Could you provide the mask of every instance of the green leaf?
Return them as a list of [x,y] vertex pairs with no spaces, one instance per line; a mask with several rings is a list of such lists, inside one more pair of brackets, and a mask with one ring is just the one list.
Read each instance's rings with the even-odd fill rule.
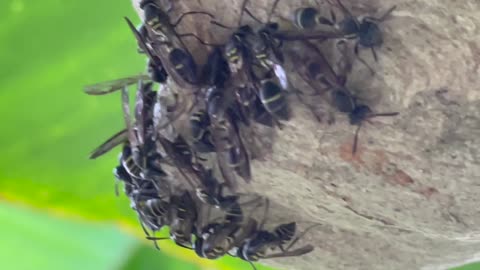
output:
[[[20,203],[65,216],[119,224],[141,238],[143,233],[127,199],[114,197],[114,182],[112,171],[117,162],[118,149],[94,162],[87,158],[91,150],[122,128],[123,124],[119,93],[97,97],[84,95],[83,89],[85,85],[144,72],[146,60],[136,52],[136,42],[123,17],[128,16],[134,21],[139,22],[129,1],[78,1],[60,2],[55,0],[31,1],[13,0],[4,8],[0,9],[0,57],[2,61],[0,68],[1,89],[0,94],[0,111],[3,127],[0,136],[0,197],[12,203]],[[169,241],[161,245],[166,252],[205,266],[217,265],[224,267],[231,264],[231,260],[209,261],[197,258],[192,252],[175,246]],[[33,256],[47,260],[46,254],[32,250]],[[115,242],[107,242],[101,246],[107,249],[110,245],[117,250]],[[80,232],[81,228],[73,228],[69,234],[74,235]],[[91,242],[92,250],[96,249],[97,242]],[[11,252],[22,252],[19,247]],[[99,234],[106,233],[100,229]]]
[[67,220],[56,217],[50,217],[44,214],[20,207],[16,207],[5,204],[0,204],[0,238],[3,242],[0,246],[0,259],[3,269],[29,270],[34,269],[67,269],[71,270],[98,269],[115,269],[122,265],[124,258],[128,258],[130,253],[138,244],[135,238],[120,231],[112,225],[98,224]]

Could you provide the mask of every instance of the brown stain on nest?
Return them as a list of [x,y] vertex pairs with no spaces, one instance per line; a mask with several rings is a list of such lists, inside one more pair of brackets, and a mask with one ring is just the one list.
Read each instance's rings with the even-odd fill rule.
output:
[[351,140],[349,140],[342,144],[339,149],[339,155],[341,159],[349,163],[358,171],[363,170],[378,176],[380,176],[387,182],[393,185],[407,188],[414,192],[423,196],[427,199],[429,199],[435,194],[440,193],[437,189],[433,187],[426,186],[415,180],[407,173],[403,170],[397,167],[395,163],[390,161],[390,159],[385,151],[377,149],[369,149],[363,146],[359,145],[355,154],[352,153],[352,147]]
[[423,187],[421,188],[416,190],[416,192],[424,196],[428,199],[434,195],[439,193],[439,192],[436,188],[432,187]]
[[393,178],[394,182],[402,186],[406,186],[410,185],[414,183],[414,180],[407,174],[404,171],[397,169],[393,175],[392,176],[392,180]]

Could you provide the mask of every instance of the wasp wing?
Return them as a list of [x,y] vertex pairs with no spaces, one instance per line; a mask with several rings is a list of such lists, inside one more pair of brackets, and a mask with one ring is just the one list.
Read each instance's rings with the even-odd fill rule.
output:
[[238,145],[241,163],[242,165],[238,167],[236,171],[238,175],[240,175],[248,184],[251,180],[251,172],[249,156],[245,146],[244,145],[240,133],[238,126],[234,121],[233,117],[232,116],[230,111],[227,115],[230,120],[231,125],[233,129],[234,133],[232,137],[236,139],[236,142]]
[[333,28],[329,29],[318,29],[310,31],[289,30],[283,31],[277,31],[271,34],[273,37],[284,41],[290,41],[309,40],[313,40],[321,42],[331,39],[336,39],[344,37],[343,33]]
[[150,76],[141,74],[140,75],[132,76],[114,80],[88,85],[84,87],[84,92],[89,95],[103,95],[111,93],[119,90],[127,86],[132,85],[136,83],[140,80],[148,80]]
[[212,132],[212,136],[215,147],[219,169],[221,173],[226,185],[233,191],[237,190],[238,186],[236,182],[236,177],[226,161],[228,152],[224,151],[223,147],[226,143],[222,137],[219,132],[218,128],[214,128]]
[[130,114],[130,110],[129,97],[127,86],[122,89],[122,107],[124,119],[127,131],[128,137],[128,139],[133,151],[133,148],[138,146],[138,141],[134,130],[133,127]]
[[121,144],[126,142],[128,139],[127,131],[128,130],[124,129],[119,132],[113,135],[113,136],[103,143],[93,151],[90,155],[90,159],[95,159],[100,156],[108,152],[115,147]]
[[[195,84],[198,82],[188,81],[182,77],[172,65],[170,59],[170,53],[173,49],[172,44],[167,44],[167,42],[157,42],[153,41],[152,44],[153,49],[153,53],[159,57],[167,73],[180,88],[185,89],[196,89],[197,87]],[[186,54],[186,49],[182,51]]]
[[146,53],[151,61],[156,65],[161,65],[160,61],[155,57],[150,49],[151,48],[148,48],[147,44],[144,38],[141,34],[136,28],[133,24],[128,18],[129,17],[124,17],[129,27],[137,40],[139,46],[142,51]]
[[237,247],[241,245],[247,238],[251,237],[255,233],[258,228],[258,224],[255,219],[251,218],[250,218],[247,223],[243,225],[241,231],[235,236],[231,246],[233,247]]
[[135,118],[138,137],[138,141],[140,145],[144,145],[145,127],[145,122],[144,122],[146,117],[145,112],[145,107],[146,89],[144,88],[148,87],[142,82],[144,81],[139,81],[138,84],[138,88],[135,103]]
[[284,257],[288,257],[299,256],[309,253],[314,250],[314,247],[311,245],[306,245],[306,246],[299,248],[295,250],[282,252],[268,255],[267,255],[261,258],[265,259],[274,258]]
[[326,91],[330,90],[333,86],[339,85],[342,80],[336,73],[324,55],[316,45],[309,41],[303,41],[301,42],[297,42],[294,47],[288,50],[292,63],[291,71],[299,74],[306,83],[318,94],[322,94]]

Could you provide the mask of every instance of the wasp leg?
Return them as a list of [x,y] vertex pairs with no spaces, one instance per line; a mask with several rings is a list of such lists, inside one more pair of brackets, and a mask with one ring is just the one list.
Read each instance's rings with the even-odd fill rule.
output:
[[369,69],[373,77],[374,74],[375,76],[375,71],[370,67],[364,59],[360,57],[359,52],[359,42],[356,42],[354,49],[354,52],[359,61],[365,66]]
[[172,24],[172,27],[177,27],[186,16],[191,15],[201,14],[209,16],[212,20],[213,19],[216,17],[210,13],[203,11],[190,11],[182,14],[180,16],[175,23]]

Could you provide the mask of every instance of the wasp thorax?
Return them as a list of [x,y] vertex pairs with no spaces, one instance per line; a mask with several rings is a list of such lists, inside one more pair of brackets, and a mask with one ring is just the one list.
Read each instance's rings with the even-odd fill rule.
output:
[[348,113],[352,112],[355,108],[355,103],[353,98],[346,90],[342,89],[337,89],[332,92],[334,104],[337,109],[341,112]]
[[359,31],[359,26],[356,21],[352,18],[351,17],[347,17],[339,23],[339,27],[342,32],[346,35],[348,35],[357,34]]
[[181,77],[188,82],[192,82],[192,83],[197,81],[197,67],[195,62],[192,56],[181,49],[177,48],[173,48],[169,55],[169,60],[170,62]]
[[358,105],[354,110],[353,109],[349,115],[351,125],[357,125],[361,123],[363,121],[368,118],[368,116],[372,113],[371,109],[368,106],[364,105]]
[[382,45],[383,43],[383,39],[381,31],[379,27],[376,23],[368,21],[363,21],[360,26],[359,33],[360,31],[359,38],[359,44],[365,47],[377,47]]

